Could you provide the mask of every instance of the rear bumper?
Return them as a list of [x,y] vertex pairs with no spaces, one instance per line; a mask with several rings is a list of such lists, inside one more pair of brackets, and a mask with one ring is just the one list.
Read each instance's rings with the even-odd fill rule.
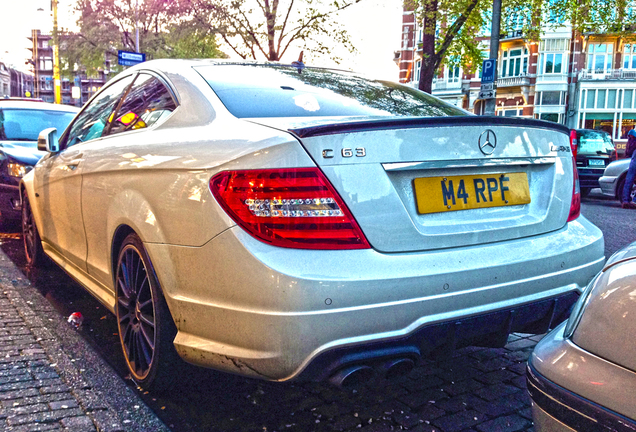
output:
[[[605,195],[613,197],[617,197],[617,190],[616,192],[618,177],[614,176],[603,176],[598,180],[602,193]],[[622,191],[618,191],[618,195],[622,194]]]
[[417,356],[458,345],[477,344],[503,345],[509,332],[520,330],[542,332],[562,318],[580,291],[601,268],[604,261],[603,234],[583,216],[561,230],[533,237],[485,245],[425,252],[384,254],[373,250],[341,251],[319,251],[276,248],[255,240],[236,226],[199,248],[150,243],[146,245],[179,331],[174,342],[179,354],[189,362],[233,373],[280,381],[292,379],[323,379],[336,369],[353,362],[367,362],[390,356]]
[[578,169],[580,184],[580,188],[596,188],[600,187],[599,180],[602,176],[605,168],[601,169],[580,168]]
[[535,425],[535,430],[543,432],[564,431],[636,431],[636,423],[634,419],[633,392],[636,387],[636,373],[600,358],[584,350],[563,337],[564,324],[546,336],[536,347],[528,363],[527,372],[527,383],[528,391],[533,402],[533,414]]

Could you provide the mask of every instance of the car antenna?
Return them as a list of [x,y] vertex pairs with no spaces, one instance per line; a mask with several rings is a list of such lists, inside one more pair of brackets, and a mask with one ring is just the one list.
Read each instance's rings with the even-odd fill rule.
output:
[[304,63],[303,62],[303,51],[301,50],[300,54],[297,61],[294,61],[290,64],[293,64],[291,65],[297,68],[299,74],[303,72],[302,71],[305,67]]

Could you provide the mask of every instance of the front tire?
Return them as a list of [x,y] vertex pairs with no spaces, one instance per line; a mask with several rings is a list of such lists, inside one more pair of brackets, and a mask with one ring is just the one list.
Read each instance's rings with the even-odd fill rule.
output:
[[22,216],[21,220],[22,224],[22,232],[27,268],[34,268],[41,267],[45,264],[46,257],[43,250],[41,240],[33,215],[28,196],[25,190],[23,192],[22,201]]
[[[625,183],[625,176],[620,179],[620,180],[617,185],[616,196],[618,200],[618,201],[622,202],[623,192],[624,187]],[[632,186],[630,194],[631,198],[631,202],[635,202],[636,198],[636,184],[635,182]]]
[[116,302],[115,310],[117,318],[120,340],[127,367],[133,380],[143,389],[164,390],[169,387],[174,375],[172,371],[180,361],[173,344],[176,329],[149,258],[141,240],[136,234],[132,233],[126,237],[119,252],[115,280]]

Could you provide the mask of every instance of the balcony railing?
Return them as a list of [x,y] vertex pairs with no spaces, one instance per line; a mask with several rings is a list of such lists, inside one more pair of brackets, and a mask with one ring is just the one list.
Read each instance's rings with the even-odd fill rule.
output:
[[501,87],[524,86],[530,85],[530,77],[523,75],[521,76],[515,76],[500,78],[497,79],[497,87],[501,88]]
[[632,69],[613,69],[599,70],[590,69],[586,70],[580,70],[578,80],[632,80],[636,79],[636,70]]
[[433,83],[432,90],[448,90],[461,89],[462,85],[462,81],[461,80],[451,81],[446,81],[442,79],[438,80],[433,79]]

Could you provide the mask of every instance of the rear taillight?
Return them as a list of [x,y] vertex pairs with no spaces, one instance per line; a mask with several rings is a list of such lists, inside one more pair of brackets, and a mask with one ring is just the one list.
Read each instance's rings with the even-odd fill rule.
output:
[[577,155],[577,150],[578,143],[577,134],[576,130],[572,129],[570,132],[570,143],[571,149],[574,159],[576,159]]
[[573,185],[572,198],[569,215],[567,221],[569,222],[579,217],[581,208],[581,202],[580,187],[578,171],[576,166],[576,162],[575,157],[572,158],[573,168]]
[[359,226],[338,194],[318,168],[298,168],[294,169],[280,169],[225,171],[217,174],[210,181],[210,188],[217,201],[234,221],[254,237],[275,246],[308,249],[362,249],[370,247]]

